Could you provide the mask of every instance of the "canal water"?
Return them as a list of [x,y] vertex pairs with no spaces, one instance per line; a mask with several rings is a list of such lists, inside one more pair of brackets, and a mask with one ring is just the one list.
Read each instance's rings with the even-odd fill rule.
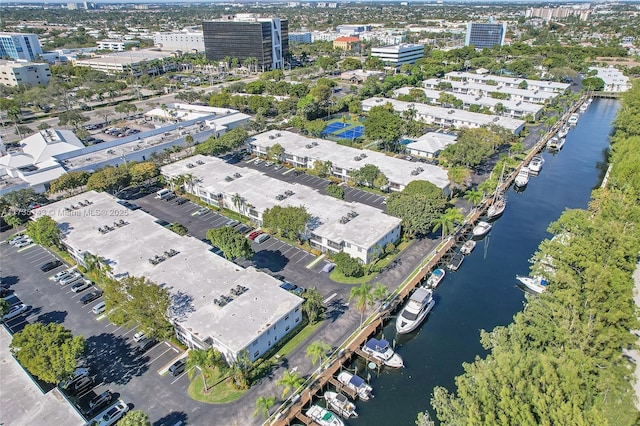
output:
[[497,326],[510,323],[514,315],[522,309],[525,302],[524,292],[516,285],[515,274],[529,274],[529,260],[542,240],[550,236],[545,229],[568,208],[585,208],[589,202],[591,190],[599,186],[606,170],[606,158],[612,122],[619,107],[618,101],[607,99],[595,99],[586,112],[581,115],[579,122],[569,133],[562,151],[556,154],[544,153],[545,164],[539,175],[531,177],[525,191],[517,193],[511,188],[507,194],[508,205],[504,215],[493,224],[493,229],[476,247],[473,253],[465,259],[459,271],[449,272],[435,293],[436,305],[419,330],[407,336],[395,336],[395,318],[384,328],[384,337],[391,342],[396,340],[396,349],[404,359],[405,368],[395,371],[387,368],[380,373],[370,370],[361,362],[357,363],[358,374],[365,377],[370,374],[375,398],[367,402],[357,401],[359,418],[346,421],[348,425],[413,425],[419,411],[430,410],[432,419],[437,420],[429,403],[435,386],[443,386],[454,392],[454,378],[463,373],[462,363],[472,362],[476,356],[484,357],[486,353],[479,342],[481,329],[490,330]]

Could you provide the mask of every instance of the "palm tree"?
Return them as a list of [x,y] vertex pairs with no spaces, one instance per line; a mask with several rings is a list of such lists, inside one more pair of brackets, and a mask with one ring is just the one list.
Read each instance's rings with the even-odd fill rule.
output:
[[185,138],[185,142],[188,148],[192,148],[194,143],[194,137],[190,134],[188,134]]
[[208,393],[209,389],[207,385],[206,379],[208,375],[208,369],[213,365],[211,350],[192,349],[189,353],[186,364],[187,372],[189,379],[192,380],[195,375],[196,369],[200,370],[203,379],[204,387],[204,393]]
[[262,414],[264,420],[266,420],[269,414],[269,410],[275,403],[276,398],[273,396],[267,397],[261,396],[256,399],[256,408],[254,412],[254,418],[258,416],[258,414]]
[[388,289],[385,285],[380,282],[378,282],[375,287],[372,291],[373,299],[381,302],[387,299],[389,293]]
[[349,303],[352,299],[356,299],[355,305],[356,309],[360,311],[361,315],[361,323],[362,325],[364,313],[367,307],[373,305],[374,299],[372,288],[369,284],[364,282],[358,287],[353,287],[350,292]]
[[441,228],[442,232],[442,240],[444,240],[444,235],[452,232],[455,228],[455,224],[464,220],[464,217],[460,210],[456,208],[449,208],[434,222],[436,222],[433,228],[434,232]]
[[277,381],[277,386],[283,386],[283,391],[282,396],[283,400],[287,394],[294,391],[299,388],[303,384],[303,380],[297,372],[289,371],[285,371],[283,377]]
[[484,192],[479,189],[475,189],[473,190],[469,190],[465,193],[464,198],[471,203],[474,207],[480,204],[482,201],[484,197]]
[[324,309],[323,298],[315,287],[307,290],[304,295],[305,302],[304,300],[302,307],[303,311],[308,317],[310,323],[316,323],[321,317]]
[[306,353],[307,357],[311,358],[312,364],[315,366],[319,358],[320,364],[322,364],[324,358],[327,352],[332,349],[331,345],[321,340],[316,340],[307,346]]
[[244,203],[244,199],[243,198],[239,193],[235,193],[232,197],[232,202],[234,206],[235,206],[239,213],[243,214],[241,207],[242,207]]

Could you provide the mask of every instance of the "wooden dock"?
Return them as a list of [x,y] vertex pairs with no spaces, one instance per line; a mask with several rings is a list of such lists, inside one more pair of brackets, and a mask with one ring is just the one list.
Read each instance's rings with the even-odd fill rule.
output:
[[[329,365],[299,394],[300,398],[291,405],[281,411],[270,424],[280,426],[289,426],[294,419],[301,421],[306,425],[315,424],[312,419],[302,415],[302,409],[311,403],[315,395],[330,384],[353,399],[356,397],[356,393],[338,382],[334,377],[344,365],[350,362],[354,355],[361,356],[370,361],[376,362],[376,366],[380,362],[368,356],[360,349],[365,342],[379,331],[395,310],[399,308],[410,294],[427,279],[428,275],[433,271],[450,252],[466,240],[474,225],[489,207],[493,196],[488,197],[468,215],[464,224],[453,233],[435,254],[431,253],[426,257],[434,256],[422,266],[413,277],[404,284],[393,299],[369,319],[357,335],[351,339],[335,358],[330,359]],[[570,115],[576,112],[580,106],[588,99],[588,95],[583,95],[566,114],[565,113],[534,146],[516,169],[509,174],[497,191],[504,192],[509,188],[521,168],[528,164],[532,158],[545,148],[547,142],[561,127],[565,125]]]

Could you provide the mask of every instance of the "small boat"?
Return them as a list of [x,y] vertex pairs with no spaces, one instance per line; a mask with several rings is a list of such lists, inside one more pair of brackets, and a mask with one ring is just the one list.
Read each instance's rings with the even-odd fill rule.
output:
[[590,104],[593,102],[593,98],[588,98],[587,103]]
[[567,122],[570,125],[576,125],[579,119],[579,115],[576,113],[572,113],[569,118]]
[[432,291],[423,287],[418,287],[411,296],[407,305],[403,308],[398,317],[396,323],[396,330],[398,334],[405,334],[414,331],[424,320],[435,304]]
[[373,388],[368,384],[361,377],[352,374],[346,371],[343,371],[337,376],[337,380],[348,388],[356,392],[358,396],[361,400],[366,401],[373,398],[372,392]]
[[474,237],[480,237],[485,235],[491,230],[492,226],[491,224],[485,221],[481,221],[473,228],[472,232]]
[[523,187],[527,185],[529,180],[529,170],[527,166],[521,168],[517,175],[515,179],[515,185],[519,187]]
[[487,219],[492,220],[497,218],[502,215],[506,208],[506,200],[503,194],[498,194],[494,199],[491,205],[487,211]]
[[464,255],[459,253],[455,253],[450,260],[447,266],[447,268],[454,271],[458,270],[462,263],[464,259]]
[[570,130],[565,127],[563,127],[558,131],[557,135],[559,138],[563,138],[566,137],[569,131]]
[[434,270],[428,279],[426,283],[426,286],[430,288],[436,288],[439,284],[444,278],[446,274],[444,269],[439,268]]
[[383,362],[385,366],[396,368],[404,367],[403,360],[391,347],[388,341],[383,339],[379,340],[374,338],[370,338],[361,349],[366,354],[370,355],[370,356]]
[[344,422],[337,416],[332,412],[318,405],[313,405],[306,411],[305,415],[311,419],[316,423],[321,426],[344,426]]
[[533,156],[528,166],[529,170],[534,172],[536,173],[540,172],[545,161],[541,156]]
[[547,148],[550,150],[561,150],[564,145],[566,140],[565,138],[561,138],[554,136],[547,142]]
[[353,417],[358,417],[355,405],[344,395],[340,393],[328,391],[324,393],[324,398],[327,402],[327,403],[337,414],[346,419]]
[[522,276],[516,275],[517,280],[520,282],[530,290],[538,294],[539,294],[546,290],[548,282],[543,278],[538,276],[536,277]]
[[588,104],[587,103],[583,103],[579,108],[579,111],[582,112],[586,112],[587,108],[588,108]]
[[465,255],[469,255],[474,249],[477,243],[473,240],[467,240],[463,245],[460,250],[460,254],[461,253]]

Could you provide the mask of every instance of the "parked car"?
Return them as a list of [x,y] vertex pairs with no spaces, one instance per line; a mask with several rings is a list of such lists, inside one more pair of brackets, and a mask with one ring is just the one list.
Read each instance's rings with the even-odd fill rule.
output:
[[133,339],[135,342],[139,342],[145,339],[145,332],[143,331],[139,331],[134,334]]
[[56,282],[60,281],[62,279],[71,275],[71,272],[67,270],[63,270],[55,274],[52,278],[53,281]]
[[270,235],[265,233],[263,233],[256,237],[254,241],[259,244],[260,244],[269,239],[270,237]]
[[83,296],[80,300],[83,304],[86,304],[102,296],[102,291],[100,290],[95,290]]
[[91,426],[110,426],[114,424],[124,416],[124,415],[129,409],[128,405],[124,402],[120,400],[114,405],[101,414],[97,420],[91,423]]
[[143,353],[155,346],[158,342],[157,340],[153,339],[145,339],[141,341],[139,341],[137,347],[138,351],[139,351]]
[[185,359],[181,359],[175,362],[170,366],[168,371],[174,376],[177,376],[184,372],[186,365],[186,361]]
[[40,266],[41,271],[44,272],[48,272],[62,265],[63,264],[60,260],[56,260],[48,262]]
[[19,248],[21,248],[32,244],[34,242],[28,237],[25,238],[14,244],[14,247]]
[[14,245],[19,242],[26,238],[27,238],[27,236],[22,234],[17,236],[16,236],[9,240],[7,244]]
[[251,240],[255,240],[259,235],[263,234],[263,231],[261,230],[257,230],[252,232],[251,232],[248,237]]
[[231,219],[225,223],[225,226],[229,227],[233,227],[239,224],[240,222],[236,220]]
[[175,204],[181,205],[187,202],[188,200],[188,199],[180,197],[175,201],[177,203]]
[[323,267],[322,272],[330,273],[334,268],[335,268],[336,264],[331,262],[329,262]]
[[84,393],[90,389],[93,385],[93,379],[88,376],[80,378],[72,383],[67,389],[68,393],[72,395],[79,395]]
[[89,403],[89,409],[92,411],[96,411],[106,406],[111,402],[113,396],[112,391],[108,390],[93,398]]
[[285,281],[279,286],[282,288],[301,297],[305,293],[305,289],[296,285]]
[[68,276],[64,277],[59,280],[59,284],[64,286],[65,285],[69,284],[81,278],[82,274],[76,271],[71,273]]
[[97,304],[92,308],[92,312],[96,315],[98,315],[104,312],[106,308],[106,305],[104,301],[101,302]]
[[209,209],[205,207],[204,207],[196,211],[195,215],[199,216],[205,214],[209,211]]
[[63,389],[67,389],[80,379],[89,375],[89,368],[80,367],[75,369],[72,375],[68,379],[61,382],[59,386]]
[[19,304],[15,305],[10,308],[8,313],[3,316],[3,321],[11,320],[12,319],[26,312],[31,308],[23,303]]
[[93,284],[90,280],[86,279],[83,279],[78,282],[72,285],[71,289],[74,293],[78,293],[83,291],[93,286]]

